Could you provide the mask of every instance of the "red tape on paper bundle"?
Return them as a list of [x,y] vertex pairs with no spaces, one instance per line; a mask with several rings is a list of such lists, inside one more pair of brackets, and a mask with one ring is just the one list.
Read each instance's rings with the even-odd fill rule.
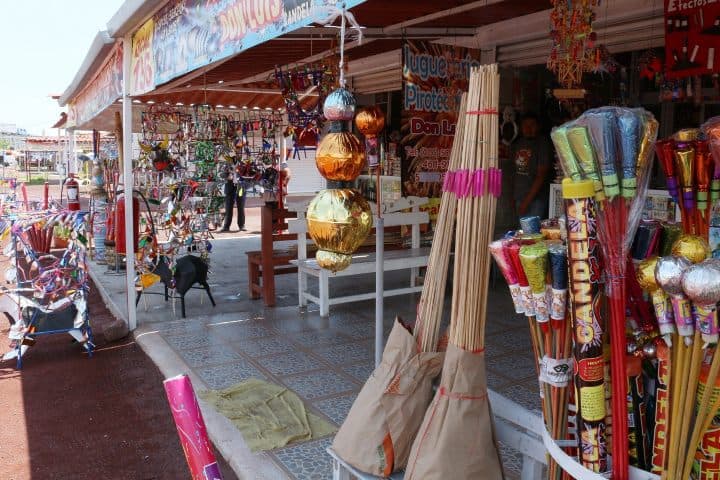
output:
[[502,171],[497,168],[489,168],[491,169],[466,170],[448,171],[445,175],[443,183],[443,191],[455,193],[458,198],[464,198],[470,196],[479,197],[489,193],[498,199],[501,195],[502,185]]

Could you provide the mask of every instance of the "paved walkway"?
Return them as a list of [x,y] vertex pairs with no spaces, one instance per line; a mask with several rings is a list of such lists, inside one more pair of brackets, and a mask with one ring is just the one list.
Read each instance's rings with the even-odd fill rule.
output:
[[[137,340],[166,376],[189,373],[197,389],[221,389],[251,377],[263,378],[294,390],[312,410],[338,425],[342,423],[357,393],[373,369],[374,301],[332,306],[329,319],[319,318],[316,305],[301,313],[297,306],[297,276],[291,275],[276,276],[277,308],[265,308],[261,300],[249,300],[245,251],[259,249],[259,236],[234,236],[215,240],[211,261],[211,287],[218,306],[211,308],[203,290],[193,290],[186,296],[187,319],[180,319],[179,301],[176,315],[162,296],[147,296],[138,309],[139,328],[135,333]],[[526,321],[514,314],[504,283],[499,279],[489,301],[487,349],[488,383],[491,388],[536,412],[539,406],[534,367]],[[214,442],[241,478],[260,479],[327,479],[331,477],[331,461],[324,451],[332,438],[298,444],[263,454],[250,454],[236,429],[223,417],[205,407],[205,416]],[[93,265],[93,275],[111,308],[120,316],[125,316],[124,276],[105,275],[106,266]],[[415,313],[418,295],[386,298],[384,329],[388,333],[395,315],[411,318]],[[332,279],[331,291],[355,292],[374,289],[374,274],[362,277]],[[521,459],[516,451],[502,446],[503,459],[509,474],[518,474]],[[407,283],[407,272],[386,273],[386,287]]]

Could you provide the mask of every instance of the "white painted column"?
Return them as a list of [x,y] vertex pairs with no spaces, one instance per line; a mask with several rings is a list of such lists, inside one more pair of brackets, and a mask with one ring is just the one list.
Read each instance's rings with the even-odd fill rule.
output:
[[69,148],[68,169],[68,173],[77,173],[77,156],[75,151],[76,149],[75,129],[71,129],[68,137],[69,143],[68,150]]
[[123,178],[125,197],[125,211],[126,273],[127,313],[128,327],[131,332],[137,328],[137,320],[135,302],[135,271],[134,267],[135,249],[133,230],[133,192],[132,159],[133,154],[132,141],[133,137],[132,126],[132,100],[130,96],[131,88],[131,66],[132,38],[129,33],[123,40],[123,91],[122,114],[123,148]]
[[376,243],[376,281],[375,326],[375,365],[376,367],[381,363],[384,343],[384,221],[383,216],[379,216],[375,219]]

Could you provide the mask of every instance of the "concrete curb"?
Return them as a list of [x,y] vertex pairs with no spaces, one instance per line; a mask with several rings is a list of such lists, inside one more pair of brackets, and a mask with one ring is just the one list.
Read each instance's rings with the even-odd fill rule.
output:
[[[211,406],[199,399],[199,402],[209,435],[212,442],[240,480],[287,480],[287,476],[270,458],[267,454],[254,454],[248,448],[241,434],[227,418],[220,414]],[[181,358],[152,326],[152,324],[139,326],[132,334],[136,342],[166,378],[184,374],[189,376],[196,390],[208,389],[207,385],[189,368]],[[121,319],[127,324],[127,319],[121,308],[96,276],[97,272],[93,270],[94,264],[89,271],[99,293],[108,309],[116,318]]]

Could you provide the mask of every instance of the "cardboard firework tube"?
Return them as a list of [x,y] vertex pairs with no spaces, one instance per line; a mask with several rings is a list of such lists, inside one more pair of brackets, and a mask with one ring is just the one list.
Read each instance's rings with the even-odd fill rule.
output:
[[508,285],[513,302],[516,314],[521,314],[525,313],[524,306],[521,296],[520,287],[518,280],[518,276],[509,257],[504,244],[508,241],[499,240],[492,242],[489,246],[490,251],[497,265]]
[[657,140],[656,147],[656,152],[665,176],[668,189],[670,195],[676,203],[679,201],[679,184],[675,173],[674,154],[674,149],[675,143],[673,139]]
[[520,260],[532,293],[535,317],[543,332],[547,333],[549,329],[548,323],[550,318],[546,294],[546,280],[548,265],[548,247],[543,243],[537,243],[535,244],[522,246],[519,252]]
[[[720,437],[720,417],[716,409],[704,412],[704,417],[707,426],[702,433],[702,437],[695,439],[695,443],[690,443],[687,458],[692,461],[690,469],[687,464],[685,470],[688,474],[691,469],[694,475],[685,477],[697,480],[712,480],[720,477],[720,448],[718,444],[718,437]],[[703,407],[699,400],[706,398],[712,401],[714,407],[720,397],[720,378],[716,375],[712,379],[711,367],[704,366],[701,372],[698,387],[698,396],[696,406],[698,410],[698,416],[702,414]],[[714,384],[714,388],[710,389],[707,387]]]
[[690,142],[684,143],[677,143],[674,155],[676,166],[676,170],[678,174],[682,193],[682,203],[685,210],[691,211],[695,209],[695,193],[693,182],[694,182],[695,160],[695,150]]
[[188,375],[180,375],[163,381],[168,400],[191,474],[192,480],[222,480],[222,476],[213,451],[199,405]]
[[658,363],[656,385],[656,399],[652,451],[651,472],[657,474],[665,472],[668,459],[668,439],[670,432],[669,424],[670,410],[670,380],[671,366],[670,348],[661,340],[657,340],[656,351]]
[[523,311],[527,317],[535,316],[535,309],[532,295],[532,291],[525,274],[520,259],[520,253],[521,243],[518,241],[513,241],[506,244],[506,248],[507,255],[511,262],[517,275],[520,292],[520,297]]
[[668,308],[669,304],[667,294],[660,288],[655,277],[655,271],[658,260],[658,257],[654,256],[640,262],[636,270],[636,274],[638,282],[642,289],[649,293],[651,298],[660,333],[665,339],[669,346],[671,343],[671,336],[676,331],[673,313],[671,308]]
[[659,252],[659,256],[663,257],[670,255],[672,251],[672,247],[682,235],[682,226],[673,222],[664,222],[662,228]]
[[564,325],[566,318],[567,303],[568,273],[567,246],[560,244],[553,244],[548,247],[552,281],[550,309],[550,317],[553,324],[553,328],[560,328]]
[[563,169],[565,176],[570,178],[574,181],[580,181],[582,178],[582,174],[580,168],[570,145],[567,134],[568,132],[568,127],[564,126],[554,128],[551,134],[551,138]]
[[637,187],[637,176],[636,171],[639,155],[642,128],[640,118],[635,112],[629,111],[623,111],[617,118],[622,156],[622,196],[627,199],[632,198],[636,195]]
[[575,384],[577,393],[578,416],[577,423],[581,464],[596,473],[607,471],[607,444],[605,419],[606,415],[603,346],[603,323],[594,306],[601,296],[600,276],[600,249],[597,238],[595,203],[593,199],[596,192],[593,181],[574,182],[566,178],[562,185],[568,228],[568,253],[570,280],[571,314],[575,339],[574,353],[576,368]]
[[695,141],[695,154],[694,159],[695,163],[694,168],[696,177],[697,191],[697,207],[704,217],[708,206],[708,196],[712,174],[711,170],[713,167],[711,160],[707,141],[701,140]]
[[585,176],[593,181],[594,189],[594,198],[599,202],[606,200],[606,196],[598,169],[597,160],[591,140],[590,134],[586,126],[575,126],[568,129],[567,137],[575,157],[581,169]]
[[641,360],[639,357],[632,357],[627,359],[628,389],[627,404],[628,414],[630,419],[628,433],[628,447],[630,463],[631,465],[646,471],[649,458],[649,450],[647,426],[645,414],[644,395],[644,389]]

